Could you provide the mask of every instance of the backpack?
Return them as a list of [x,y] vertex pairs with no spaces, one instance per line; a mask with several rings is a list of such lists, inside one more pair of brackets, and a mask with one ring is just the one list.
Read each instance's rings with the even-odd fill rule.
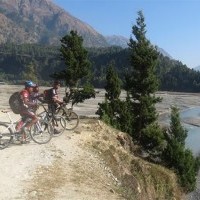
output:
[[51,102],[52,100],[52,98],[53,94],[52,89],[46,89],[48,90],[44,90],[44,101],[47,102]]
[[15,92],[10,96],[9,100],[9,104],[11,109],[15,114],[19,114],[21,110],[22,106],[23,103],[21,98],[20,96],[20,92]]

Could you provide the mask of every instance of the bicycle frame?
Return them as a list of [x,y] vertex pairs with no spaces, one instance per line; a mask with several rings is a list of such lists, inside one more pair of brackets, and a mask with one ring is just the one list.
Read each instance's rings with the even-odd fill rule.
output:
[[10,111],[7,111],[3,110],[0,112],[7,114],[8,118],[9,118],[9,122],[4,122],[8,125],[7,129],[11,129],[14,134],[16,131],[16,125],[21,119],[21,118],[15,121],[13,120],[10,114]]
[[40,119],[32,126],[31,126],[29,130],[25,130],[26,125],[30,122],[31,118],[25,118],[25,120],[22,126],[19,131],[16,131],[16,125],[21,119],[14,121],[11,116],[9,112],[10,111],[2,111],[2,112],[7,114],[9,119],[9,122],[0,122],[1,127],[0,138],[0,149],[3,149],[7,147],[11,143],[14,141],[26,142],[26,141],[31,139],[35,142],[39,144],[44,144],[50,141],[52,137],[53,132],[53,128],[52,127],[46,120]]
[[[54,114],[55,113],[51,113],[46,109],[48,108],[44,108],[46,107],[42,104],[39,104],[43,107],[44,111],[36,115],[43,117],[41,118],[44,119],[47,117],[49,118],[52,117],[53,115],[53,119],[55,117]],[[52,115],[52,116],[51,116],[51,115]]]
[[[15,134],[17,132],[16,127],[16,126],[18,123],[19,122],[23,119],[21,118],[15,121],[13,120],[10,114],[10,111],[2,111],[0,112],[6,113],[9,119],[9,122],[4,122],[8,125],[7,129],[11,129],[13,134]],[[36,126],[39,132],[43,131],[42,130],[40,123],[36,122]],[[26,120],[30,118],[28,118],[26,118],[25,122],[20,129],[20,132],[24,126],[25,127],[27,123],[29,120]]]

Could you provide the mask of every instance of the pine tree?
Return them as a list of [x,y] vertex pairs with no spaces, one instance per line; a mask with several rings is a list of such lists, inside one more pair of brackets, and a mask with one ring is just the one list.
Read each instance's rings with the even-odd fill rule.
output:
[[167,145],[163,152],[163,159],[167,166],[168,167],[174,169],[174,170],[177,174],[179,178],[179,181],[181,185],[184,189],[186,191],[190,191],[194,190],[196,183],[196,176],[199,169],[199,159],[194,157],[191,151],[191,150],[185,148],[185,140],[187,136],[187,131],[181,124],[179,112],[179,109],[176,107],[171,107],[171,119],[169,131],[166,133],[166,137]]
[[106,84],[105,89],[107,93],[106,94],[106,98],[111,101],[115,99],[118,99],[120,95],[121,91],[121,82],[115,69],[114,68],[114,62],[111,62],[109,66],[108,67],[106,74]]
[[150,41],[145,36],[146,32],[143,13],[140,11],[138,12],[137,25],[132,26],[132,32],[135,37],[135,41],[131,36],[129,44],[131,70],[126,74],[125,81],[125,88],[130,95],[131,101],[131,110],[133,114],[133,121],[132,126],[133,134],[132,132],[133,137],[146,147],[152,147],[157,144],[162,143],[162,132],[156,122],[158,115],[156,111],[155,104],[162,100],[154,95],[158,88],[158,81],[156,77],[155,70],[157,60],[158,56],[158,53],[155,47],[151,45]]
[[91,64],[88,59],[87,56],[87,52],[85,48],[83,46],[83,38],[77,34],[77,32],[72,30],[69,35],[65,35],[61,40],[61,46],[60,51],[61,59],[64,60],[65,66],[66,66],[64,70],[60,72],[55,73],[52,77],[59,79],[65,80],[67,86],[72,87],[78,87],[78,84],[80,84],[80,81],[91,74]]
[[105,97],[105,101],[102,103],[98,103],[99,107],[96,113],[97,114],[98,114],[103,121],[115,127],[117,126],[117,119],[119,103],[119,98],[121,91],[121,80],[120,80],[116,71],[114,68],[114,62],[111,62],[108,67],[106,73],[106,82],[105,91],[106,89]]
[[78,32],[72,30],[69,35],[65,35],[61,40],[61,44],[60,53],[61,59],[64,60],[65,65],[65,69],[59,72],[54,73],[51,77],[58,79],[64,80],[66,84],[66,86],[70,88],[70,89],[75,87],[77,88],[81,85],[82,89],[79,89],[73,90],[73,94],[72,98],[73,104],[80,103],[82,103],[85,99],[94,98],[96,93],[95,92],[94,87],[90,84],[92,75],[91,70],[91,64],[88,59],[87,51],[86,50],[83,46],[83,38],[76,33]]

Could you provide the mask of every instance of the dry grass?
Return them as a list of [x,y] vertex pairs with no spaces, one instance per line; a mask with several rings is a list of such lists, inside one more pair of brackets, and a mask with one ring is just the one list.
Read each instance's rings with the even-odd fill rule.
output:
[[[121,192],[126,199],[133,200],[142,200],[151,199],[164,200],[181,199],[182,192],[177,183],[175,174],[171,171],[161,166],[150,163],[134,155],[134,151],[137,151],[137,146],[135,149],[129,136],[110,127],[99,121],[94,120],[90,125],[94,133],[90,138],[87,138],[87,147],[91,148],[97,152],[98,152],[112,172],[114,177],[118,180],[119,185],[118,192]],[[121,137],[125,141],[123,142],[121,141]]]

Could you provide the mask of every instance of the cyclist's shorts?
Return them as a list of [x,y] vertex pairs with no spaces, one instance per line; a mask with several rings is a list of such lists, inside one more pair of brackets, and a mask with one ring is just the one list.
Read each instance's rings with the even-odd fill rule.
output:
[[34,112],[26,110],[27,111],[23,111],[19,114],[23,117],[25,117],[30,118],[34,120],[34,119],[38,119],[37,118]]

